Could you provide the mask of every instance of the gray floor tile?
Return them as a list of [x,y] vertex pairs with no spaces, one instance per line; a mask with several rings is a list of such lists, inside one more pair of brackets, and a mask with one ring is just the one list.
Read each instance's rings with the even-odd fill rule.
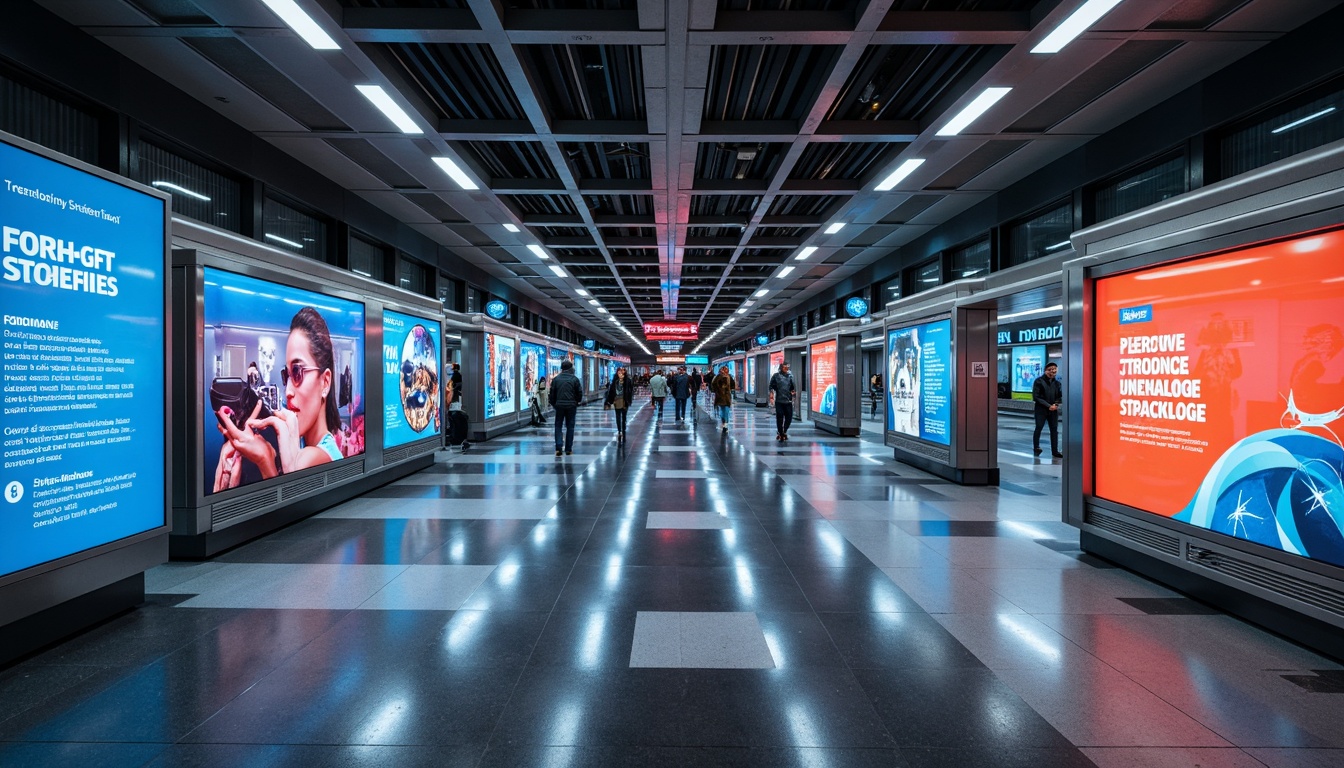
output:
[[458,610],[494,570],[496,566],[480,565],[412,565],[358,607],[362,610]]
[[684,529],[707,530],[733,528],[730,518],[711,512],[674,512],[652,511],[648,513],[647,529]]

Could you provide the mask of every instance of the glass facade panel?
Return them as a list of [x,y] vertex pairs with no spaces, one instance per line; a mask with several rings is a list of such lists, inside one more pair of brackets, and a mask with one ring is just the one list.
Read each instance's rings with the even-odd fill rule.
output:
[[990,272],[990,240],[986,238],[958,249],[952,252],[952,279],[957,279],[969,277],[984,276]]
[[351,236],[349,246],[349,262],[351,271],[382,282],[387,282],[387,248],[356,236]]
[[170,194],[173,213],[235,232],[241,232],[241,185],[236,181],[162,148],[147,142],[140,142],[136,180]]
[[907,274],[909,281],[909,287],[908,294],[915,294],[936,287],[942,283],[941,261],[935,259],[916,267]]
[[398,261],[398,287],[423,295],[433,296],[432,288],[428,285],[429,281],[428,277],[429,271],[427,267],[419,262],[402,256]]
[[1177,156],[1122,177],[1096,191],[1094,200],[1096,221],[1104,221],[1162,201],[1187,191],[1186,162],[1184,156]]
[[327,223],[268,196],[265,201],[263,215],[263,239],[268,243],[319,261],[327,261]]
[[1344,137],[1344,90],[1338,90],[1333,93],[1296,108],[1278,114],[1224,136],[1219,143],[1219,165],[1222,178],[1227,178],[1329,143]]
[[95,116],[0,75],[0,130],[7,132],[91,164],[98,164],[99,136],[99,121]]
[[1009,229],[1010,252],[1011,263],[1015,265],[1051,255],[1070,246],[1069,237],[1073,231],[1072,208],[1066,203],[1028,220],[1013,224]]
[[903,294],[901,280],[897,278],[888,281],[881,287],[882,306],[890,305],[901,298]]

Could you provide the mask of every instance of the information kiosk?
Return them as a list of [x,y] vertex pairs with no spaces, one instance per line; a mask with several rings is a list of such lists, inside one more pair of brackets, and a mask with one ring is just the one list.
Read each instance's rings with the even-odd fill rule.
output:
[[1065,520],[1081,529],[1082,547],[1338,658],[1344,658],[1344,349],[1344,146],[1337,142],[1079,232],[1072,237],[1079,257],[1066,266],[1066,356],[1076,375],[1066,382],[1066,402],[1079,405],[1066,411],[1069,447],[1064,486]]
[[0,305],[3,309],[2,385],[3,472],[0,476],[0,664],[143,602],[145,570],[167,560],[168,444],[173,427],[168,394],[168,195],[0,132],[0,163],[6,183],[0,189]]

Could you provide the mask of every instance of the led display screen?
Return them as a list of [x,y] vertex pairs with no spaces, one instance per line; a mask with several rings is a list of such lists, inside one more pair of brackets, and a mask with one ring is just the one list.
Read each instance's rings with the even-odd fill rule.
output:
[[1343,427],[1344,423],[1344,232],[1336,231],[1100,278],[1095,285],[1094,492],[1096,496],[1295,555],[1344,567]]
[[574,356],[572,360],[574,367],[573,373],[579,380],[586,390],[590,387],[584,377],[584,364],[585,358],[582,356]]
[[827,416],[835,416],[837,409],[838,390],[836,374],[837,354],[837,342],[834,340],[811,345],[809,357],[810,373],[809,385],[812,411]]
[[517,390],[515,376],[515,365],[516,339],[491,333],[485,333],[485,419],[511,414],[517,411]]
[[204,454],[206,483],[213,493],[364,453],[364,368],[365,316],[363,304],[213,268],[204,269]]
[[1030,395],[1032,391],[1035,380],[1043,374],[1046,361],[1047,351],[1045,345],[1011,347],[1011,359],[1012,369],[1011,378],[1012,392]]
[[536,396],[538,382],[546,379],[548,372],[548,360],[546,347],[527,341],[519,341],[519,349],[522,371],[522,388],[525,406],[529,406]]
[[0,302],[3,312],[3,472],[0,476],[0,577],[165,525],[165,418],[167,400],[164,383],[165,201],[1,142],[0,160],[4,181],[0,191]]
[[889,330],[887,336],[887,430],[945,446],[950,444],[951,392],[951,320],[940,320],[932,322]]
[[754,356],[746,358],[746,364],[745,362],[746,372],[745,381],[747,394],[754,394],[755,388],[756,358]]
[[440,412],[440,375],[439,371],[440,327],[438,322],[396,312],[385,309],[383,317],[382,359],[383,363],[384,448],[389,448],[436,435],[441,431]]

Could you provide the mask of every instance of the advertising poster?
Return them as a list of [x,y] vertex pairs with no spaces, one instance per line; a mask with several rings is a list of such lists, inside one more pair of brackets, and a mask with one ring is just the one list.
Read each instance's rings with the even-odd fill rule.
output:
[[5,181],[0,187],[0,303],[3,309],[3,471],[0,475],[0,577],[165,525],[165,466],[164,251],[165,201],[0,142],[0,163]]
[[544,346],[530,342],[519,340],[519,352],[522,370],[522,378],[523,404],[528,407],[536,397],[538,381],[545,380],[548,374],[548,365],[547,350]]
[[1047,351],[1044,345],[1011,347],[1012,383],[1012,393],[1026,395],[1025,399],[1029,399],[1035,380],[1044,373]]
[[1344,232],[1335,231],[1102,278],[1096,282],[1094,493],[1099,497],[1271,548],[1344,567],[1344,447]]
[[549,362],[547,373],[552,381],[561,371],[562,363],[566,360],[571,359],[568,350],[561,348],[548,348],[548,354]]
[[887,359],[886,380],[888,389],[887,412],[887,429],[911,437],[943,445],[950,445],[951,391],[950,376],[951,342],[951,320],[940,321],[890,330],[887,337]]
[[779,370],[784,361],[784,351],[770,352],[769,363],[771,375]]
[[829,416],[835,416],[837,409],[837,380],[836,376],[837,354],[837,342],[835,340],[811,345],[809,358],[811,372],[810,381],[811,407],[812,411]]
[[485,333],[485,419],[514,413],[517,409],[517,392],[514,369],[516,339],[489,333]]
[[383,337],[384,448],[389,448],[438,434],[441,430],[440,411],[440,379],[439,370],[440,328],[437,322],[386,310],[383,317]]
[[755,356],[746,358],[746,364],[745,389],[747,394],[754,394],[755,390],[756,357]]
[[572,361],[574,365],[573,373],[577,377],[584,386],[585,390],[589,389],[589,384],[584,377],[584,364],[585,358],[581,356],[573,356]]
[[204,269],[204,471],[212,493],[246,485],[305,468],[364,453],[364,305],[214,268]]

